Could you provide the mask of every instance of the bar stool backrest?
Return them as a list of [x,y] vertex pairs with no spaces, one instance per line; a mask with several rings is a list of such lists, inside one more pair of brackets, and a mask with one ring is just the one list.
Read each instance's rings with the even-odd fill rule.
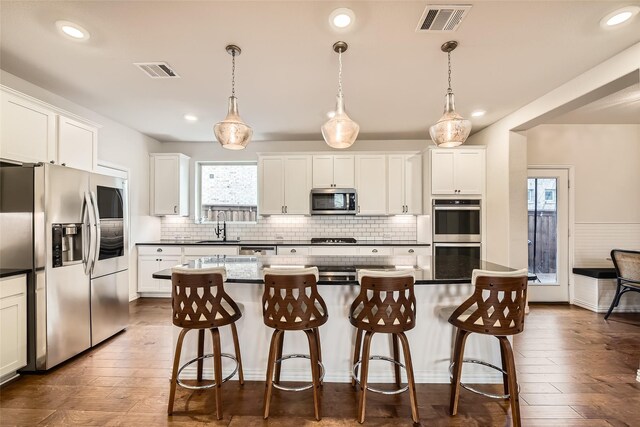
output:
[[513,335],[523,331],[528,277],[526,269],[499,274],[492,272],[475,270],[473,276],[475,283],[474,293],[455,310],[449,318],[449,322],[455,326],[467,331],[497,336]]
[[360,329],[384,333],[397,333],[409,330],[415,326],[416,308],[416,300],[414,290],[414,278],[411,272],[397,271],[386,272],[372,271],[360,271],[359,275],[360,283],[360,293],[353,302],[350,309],[350,323]]
[[618,278],[629,284],[635,285],[635,287],[640,287],[640,252],[636,251],[632,251],[615,249],[611,251],[611,255]]
[[172,271],[172,296],[173,324],[180,327],[194,329],[205,329],[221,327],[233,323],[242,316],[240,308],[224,290],[224,278],[226,278],[226,270],[222,267],[203,269],[190,269],[175,267]]
[[315,266],[311,268],[287,269],[264,268],[264,280],[265,286],[262,301],[264,324],[270,327],[281,330],[304,330],[316,328],[327,322],[327,305],[318,292],[317,288],[318,270]]

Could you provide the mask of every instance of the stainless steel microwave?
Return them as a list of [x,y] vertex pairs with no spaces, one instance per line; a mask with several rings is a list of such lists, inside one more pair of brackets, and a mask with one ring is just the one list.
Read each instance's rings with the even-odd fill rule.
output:
[[312,215],[355,215],[357,212],[357,194],[355,189],[350,188],[346,189],[336,188],[324,188],[320,189],[312,189],[310,195],[310,210]]

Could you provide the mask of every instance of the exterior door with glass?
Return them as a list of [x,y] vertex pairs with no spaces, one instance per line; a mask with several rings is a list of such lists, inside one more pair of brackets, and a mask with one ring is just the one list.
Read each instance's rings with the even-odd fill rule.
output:
[[536,275],[538,279],[529,285],[528,297],[529,301],[538,302],[569,302],[568,275],[568,239],[569,233],[568,220],[569,216],[568,195],[568,169],[529,169],[527,187],[528,203],[528,264],[529,272]]

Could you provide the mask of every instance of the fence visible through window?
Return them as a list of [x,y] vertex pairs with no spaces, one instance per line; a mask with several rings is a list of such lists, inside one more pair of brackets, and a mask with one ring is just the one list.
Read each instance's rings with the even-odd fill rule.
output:
[[557,194],[557,178],[528,178],[528,260],[529,272],[537,275],[540,283],[547,284],[558,284],[558,214],[556,192]]

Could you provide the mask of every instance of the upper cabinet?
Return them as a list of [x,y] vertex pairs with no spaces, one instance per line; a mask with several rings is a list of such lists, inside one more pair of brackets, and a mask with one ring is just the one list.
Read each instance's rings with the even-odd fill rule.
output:
[[312,157],[307,155],[293,155],[291,156],[260,156],[258,164],[259,190],[258,213],[262,215],[285,214],[310,215],[309,199],[312,181]]
[[189,211],[188,203],[189,199],[189,157],[179,153],[155,153],[150,155],[150,208],[151,214],[161,216],[170,215],[189,216]]
[[85,170],[93,171],[97,165],[98,128],[87,121],[77,118],[73,119],[56,111],[54,107],[28,97],[2,90],[0,93],[2,113],[0,117],[0,157],[4,159],[27,163],[48,162]]
[[446,149],[436,148],[431,150],[431,193],[434,195],[482,195],[484,191],[485,159],[485,149],[463,148],[458,148]]
[[422,213],[422,159],[421,155],[409,155],[400,154],[396,155],[389,155],[387,164],[388,188],[388,215],[403,214],[407,214],[418,215]]
[[355,156],[355,187],[357,191],[358,215],[387,215],[387,210],[387,173],[386,169],[387,163],[387,156],[383,155],[374,155],[360,154]]
[[355,184],[355,168],[353,155],[312,155],[313,184],[313,188],[353,188]]

